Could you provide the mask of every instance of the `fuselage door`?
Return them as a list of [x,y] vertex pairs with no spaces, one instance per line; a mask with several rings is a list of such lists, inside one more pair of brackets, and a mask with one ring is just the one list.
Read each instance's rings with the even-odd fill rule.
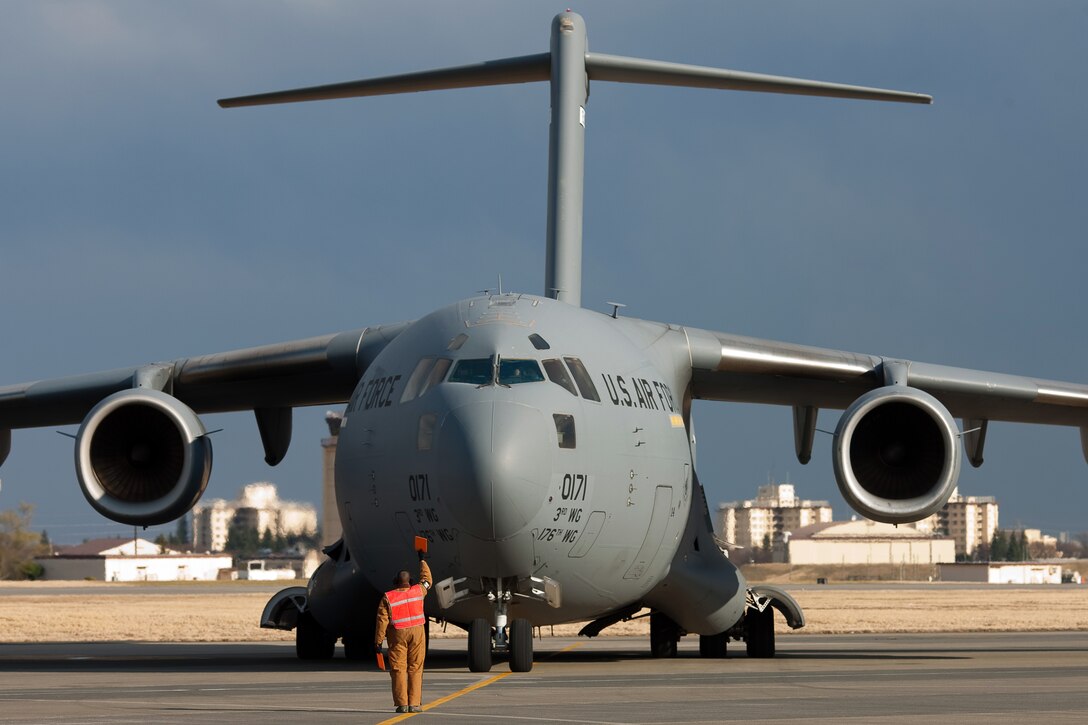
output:
[[624,579],[637,579],[641,577],[652,562],[660,548],[668,521],[672,513],[672,486],[656,486],[653,508],[650,521],[645,538],[632,564],[624,575]]

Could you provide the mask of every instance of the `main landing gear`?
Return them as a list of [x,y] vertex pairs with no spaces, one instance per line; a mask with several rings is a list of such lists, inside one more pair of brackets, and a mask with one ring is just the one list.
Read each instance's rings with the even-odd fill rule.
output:
[[[748,608],[742,620],[730,630],[717,634],[699,636],[699,656],[703,658],[726,658],[729,639],[744,639],[746,647],[747,655],[752,658],[771,658],[775,656],[774,610],[770,605],[761,610],[757,607]],[[655,658],[676,658],[678,641],[685,633],[679,626],[665,614],[653,611],[650,615],[650,642],[651,656]]]
[[[653,611],[650,615],[650,637],[651,655],[656,658],[669,658],[676,657],[678,642],[680,638],[684,633],[676,623],[663,613]],[[699,635],[699,652],[701,658],[726,658],[727,644],[730,637],[729,631],[713,635]]]
[[764,610],[748,609],[744,619],[746,632],[745,636],[747,653],[750,658],[774,658],[775,651],[774,608],[767,606]]
[[334,654],[337,637],[335,635],[326,631],[313,617],[308,611],[299,613],[296,628],[296,656],[302,660],[318,660],[331,659]]

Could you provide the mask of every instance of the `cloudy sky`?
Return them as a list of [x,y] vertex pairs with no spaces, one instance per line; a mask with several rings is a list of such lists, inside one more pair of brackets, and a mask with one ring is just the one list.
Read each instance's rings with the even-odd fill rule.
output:
[[[416,317],[503,280],[506,287],[539,294],[543,286],[548,89],[542,84],[225,111],[215,98],[546,51],[555,4],[535,2],[41,2],[0,4],[0,385],[255,345]],[[587,2],[573,8],[585,17],[593,51],[932,93],[933,107],[595,83],[587,111],[584,306],[622,301],[632,316],[781,340],[1062,380],[1088,382],[1088,317],[1086,225],[1088,6],[1081,2]],[[1075,429],[992,425],[983,469],[964,472],[960,491],[998,496],[1003,522],[1060,531],[1088,529],[1088,473]],[[832,479],[829,436],[821,436],[811,465],[795,462],[789,409],[698,404],[699,469],[713,502],[748,497],[768,478],[794,481],[803,497],[831,499],[837,518],[850,514]],[[125,530],[92,512],[74,482],[71,441],[51,430],[16,431],[12,455],[1,470],[0,508],[36,503],[35,523],[63,542]],[[217,461],[207,497],[230,497],[247,481],[272,479],[288,498],[318,501],[323,408],[298,413],[292,451],[276,470],[265,467],[251,414],[212,415]],[[832,429],[838,414],[825,411],[820,427]]]

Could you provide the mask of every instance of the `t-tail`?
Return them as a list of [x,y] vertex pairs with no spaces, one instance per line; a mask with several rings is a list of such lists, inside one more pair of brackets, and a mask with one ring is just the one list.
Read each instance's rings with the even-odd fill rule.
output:
[[585,113],[590,81],[634,83],[929,104],[932,96],[920,94],[588,52],[585,24],[581,16],[568,11],[553,18],[549,52],[460,66],[224,99],[218,102],[224,108],[346,98],[483,86],[549,81],[551,85],[551,119],[550,130],[545,295],[573,305],[581,305],[581,284]]

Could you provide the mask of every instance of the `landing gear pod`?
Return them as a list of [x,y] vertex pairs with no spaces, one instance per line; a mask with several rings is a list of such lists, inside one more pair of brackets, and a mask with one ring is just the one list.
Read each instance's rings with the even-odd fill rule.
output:
[[120,523],[145,526],[160,524],[175,520],[192,508],[205,490],[211,473],[212,449],[203,424],[193,411],[174,397],[152,389],[131,389],[112,394],[94,407],[83,422],[76,439],[75,462],[80,487],[90,504],[103,515]]
[[872,520],[894,524],[918,521],[937,511],[945,504],[955,488],[960,468],[958,430],[948,410],[932,395],[911,387],[896,385],[876,389],[861,396],[843,413],[834,436],[833,463],[837,483],[844,498],[859,513]]

